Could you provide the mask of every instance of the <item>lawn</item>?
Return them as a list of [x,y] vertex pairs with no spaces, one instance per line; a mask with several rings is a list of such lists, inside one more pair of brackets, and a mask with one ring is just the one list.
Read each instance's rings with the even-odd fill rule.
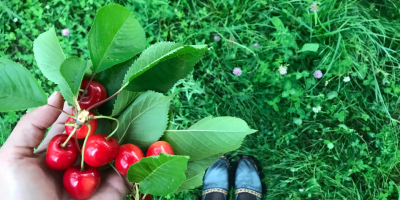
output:
[[[400,2],[388,0],[321,0],[316,2],[308,0],[227,0],[207,1],[185,0],[174,1],[160,0],[119,1],[103,0],[96,1],[92,0],[66,1],[9,0],[0,2],[0,56],[10,58],[28,68],[48,94],[58,89],[55,84],[45,78],[37,67],[32,50],[33,41],[38,35],[54,26],[66,56],[75,55],[89,59],[85,36],[88,32],[97,10],[103,5],[118,3],[131,10],[146,32],[147,45],[162,41],[173,41],[184,44],[209,44],[209,49],[190,75],[179,82],[170,92],[175,94],[173,124],[178,128],[186,128],[206,116],[234,116],[245,120],[257,133],[247,136],[241,148],[226,155],[233,161],[240,155],[253,155],[260,163],[265,189],[263,199],[368,199],[400,199],[399,142],[398,134],[400,130],[398,104],[400,100],[400,54]],[[24,112],[0,113],[0,143],[1,145]],[[199,189],[157,198],[162,199],[198,199],[201,193]],[[67,28],[71,33],[62,37],[61,30]]]

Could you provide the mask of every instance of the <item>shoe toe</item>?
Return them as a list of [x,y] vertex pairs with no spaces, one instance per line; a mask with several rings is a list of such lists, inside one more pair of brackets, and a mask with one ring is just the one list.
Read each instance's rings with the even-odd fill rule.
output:
[[253,164],[250,160],[244,158],[239,161],[236,171],[235,178],[235,186],[236,190],[241,189],[247,189],[252,190],[261,194],[262,190],[262,185],[258,173]]
[[203,191],[212,188],[220,188],[226,190],[228,190],[229,186],[229,174],[228,170],[229,168],[229,164],[225,160],[220,158],[220,159],[213,163],[208,169],[205,174],[203,182]]

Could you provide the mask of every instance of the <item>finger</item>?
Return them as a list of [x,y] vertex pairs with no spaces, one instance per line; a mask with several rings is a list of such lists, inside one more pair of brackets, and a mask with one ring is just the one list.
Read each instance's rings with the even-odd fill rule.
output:
[[[22,117],[3,146],[11,151],[16,151],[12,153],[15,156],[32,156],[33,152],[33,148],[39,145],[44,135],[47,128],[51,126],[60,114],[61,112],[54,108],[45,105],[35,109],[29,112]],[[61,109],[63,104],[64,100],[60,92],[56,91],[50,96],[48,100],[48,104],[56,107]]]
[[[65,131],[65,127],[64,125],[67,120],[69,116],[63,113],[61,113],[52,127],[38,147],[34,152],[36,154],[40,154],[45,152],[50,141],[54,136],[61,134]],[[63,110],[71,114],[72,112],[72,107],[67,105],[69,104],[66,101],[64,104]]]
[[126,195],[130,192],[129,191],[128,187],[121,176],[114,171],[109,171],[103,176],[102,177],[101,183],[97,192],[92,196],[91,200],[110,199],[125,199]]

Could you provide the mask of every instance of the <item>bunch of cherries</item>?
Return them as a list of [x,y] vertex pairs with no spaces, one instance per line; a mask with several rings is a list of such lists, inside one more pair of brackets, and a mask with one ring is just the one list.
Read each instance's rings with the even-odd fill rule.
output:
[[[100,184],[101,178],[100,173],[98,168],[106,165],[114,160],[115,169],[123,176],[126,176],[130,166],[144,157],[144,154],[140,148],[133,144],[124,144],[119,146],[117,140],[112,137],[113,131],[110,135],[102,134],[94,134],[97,128],[98,123],[97,119],[101,118],[114,119],[106,116],[97,116],[89,110],[98,108],[101,104],[105,102],[107,96],[105,88],[99,82],[84,80],[81,85],[81,93],[76,101],[80,101],[74,105],[74,114],[70,115],[65,124],[65,130],[66,134],[60,134],[51,139],[48,146],[46,157],[46,164],[51,170],[61,171],[65,170],[63,177],[63,184],[65,189],[72,198],[79,199],[86,199],[92,196],[96,191]],[[166,141],[157,141],[150,146],[147,151],[146,156],[156,156],[162,153],[174,155],[172,147]],[[78,154],[81,154],[81,165],[75,165],[78,159]],[[81,147],[79,139],[85,139]],[[152,199],[150,195],[147,195],[148,199]],[[75,142],[70,139],[74,138]]]

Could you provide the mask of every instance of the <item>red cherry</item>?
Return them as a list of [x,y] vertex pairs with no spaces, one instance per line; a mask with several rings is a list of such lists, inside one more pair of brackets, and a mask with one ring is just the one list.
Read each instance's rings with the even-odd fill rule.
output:
[[85,168],[82,172],[79,165],[68,168],[63,175],[63,184],[65,189],[71,197],[79,200],[83,199],[87,199],[95,193],[99,186],[101,178],[99,170],[96,168],[85,165]]
[[62,144],[67,140],[68,136],[69,135],[63,134],[61,135],[57,135],[51,139],[48,146],[46,156],[46,163],[49,168],[53,170],[65,170],[73,165],[76,161],[78,157],[78,150],[75,143],[71,140],[70,140],[66,143],[65,147],[62,147]]
[[[90,82],[92,83],[90,83],[86,93],[82,95],[81,96],[82,92],[79,94],[78,100],[79,102],[82,96],[82,102],[81,100],[80,107],[83,109],[87,109],[91,106],[105,99],[106,99],[107,95],[106,91],[104,87],[104,86],[97,82],[93,81]],[[84,90],[89,82],[89,80],[83,80],[81,84],[81,85],[80,89]],[[93,108],[94,109],[98,108],[100,105]]]
[[120,146],[118,153],[115,159],[115,166],[118,171],[121,175],[126,176],[128,170],[131,165],[137,162],[144,157],[144,155],[140,148],[132,144],[125,144]]
[[[78,139],[82,139],[85,138],[88,131],[88,127],[87,125],[83,125],[76,131],[77,133],[77,137]],[[98,120],[96,119],[92,119],[89,124],[91,125],[91,132],[88,134],[91,135],[96,131],[98,124]],[[71,134],[74,128],[73,126],[65,126],[66,133],[69,135],[70,134]],[[70,117],[69,117],[66,122],[67,123],[75,123],[76,120]],[[93,115],[94,117],[94,112],[93,114],[90,110],[89,113],[89,115]],[[74,137],[76,136],[71,136]]]
[[148,193],[144,199],[143,198],[144,194],[141,194],[141,195],[140,199],[147,200],[152,200],[152,196],[149,194]]
[[174,155],[174,152],[170,144],[164,141],[158,141],[154,143],[148,148],[146,155],[146,157],[152,156],[156,156],[160,154],[161,153],[167,154]]
[[98,167],[103,166],[112,161],[117,156],[119,148],[119,145],[117,141],[112,137],[111,136],[108,140],[106,139],[107,135],[103,134],[93,134],[88,137],[85,148],[84,153],[84,159],[87,164],[93,167]]

